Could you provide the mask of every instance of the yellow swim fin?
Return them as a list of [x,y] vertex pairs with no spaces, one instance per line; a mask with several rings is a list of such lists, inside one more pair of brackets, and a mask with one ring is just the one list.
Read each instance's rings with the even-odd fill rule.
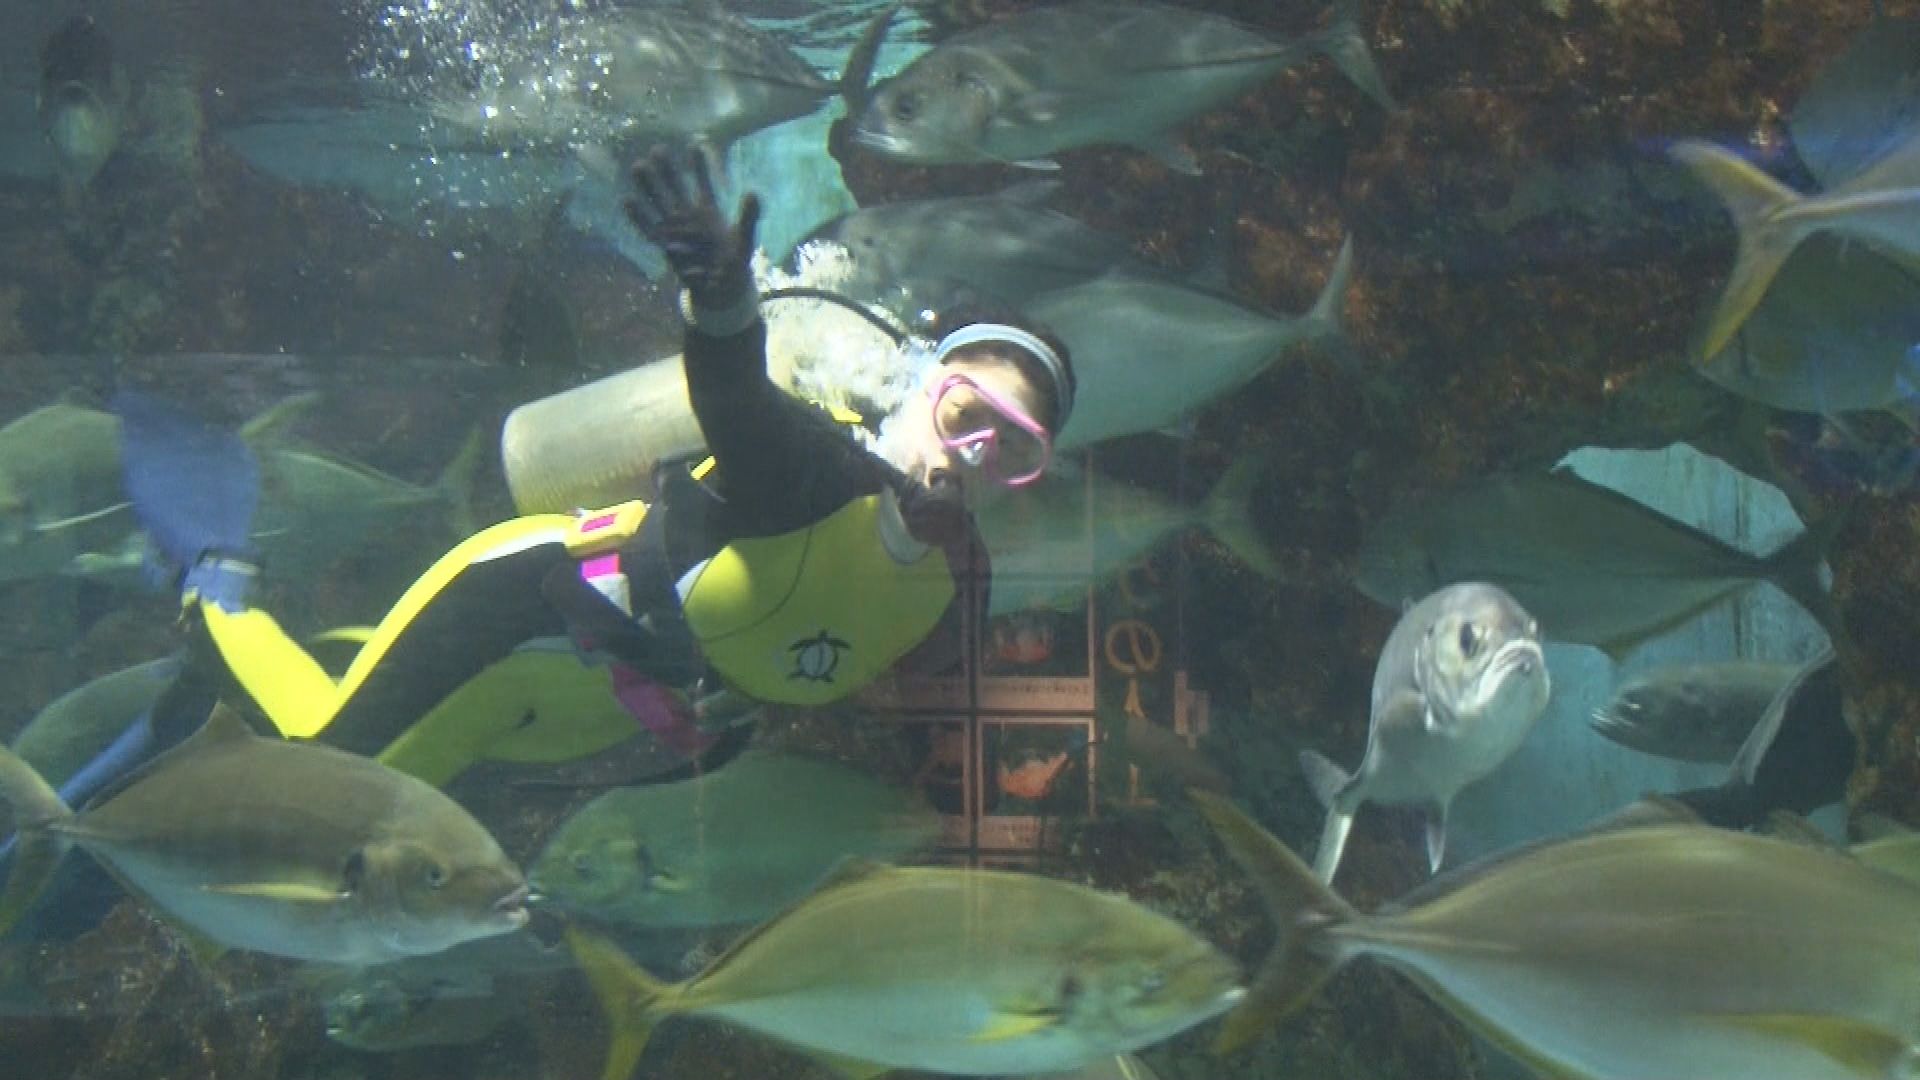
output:
[[326,671],[265,612],[253,609],[231,614],[214,604],[202,604],[200,609],[207,629],[235,678],[286,738],[312,738],[322,731],[337,713],[344,695]]

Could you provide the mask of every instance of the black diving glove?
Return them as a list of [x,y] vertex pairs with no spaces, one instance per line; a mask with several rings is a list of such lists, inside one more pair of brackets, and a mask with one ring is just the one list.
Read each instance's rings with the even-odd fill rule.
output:
[[716,195],[711,155],[697,146],[661,145],[651,150],[631,167],[635,193],[624,203],[629,217],[644,237],[664,250],[668,262],[687,290],[691,320],[705,331],[719,335],[736,332],[758,319],[758,298],[750,268],[761,204],[755,194],[742,197],[736,221],[728,223]]

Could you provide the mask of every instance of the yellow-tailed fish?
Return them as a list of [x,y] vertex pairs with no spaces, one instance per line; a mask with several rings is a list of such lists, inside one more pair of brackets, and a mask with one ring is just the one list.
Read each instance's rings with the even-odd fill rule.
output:
[[370,964],[442,950],[458,943],[514,930],[527,921],[525,879],[483,827],[441,791],[372,761],[319,745],[256,736],[237,715],[221,706],[198,733],[149,764],[109,796],[74,815],[25,761],[0,750],[0,793],[13,808],[21,839],[11,876],[0,894],[0,933],[23,915],[69,846],[81,846],[156,907],[214,945],[348,965]]
[[1279,927],[1279,940],[1243,1006],[1227,1019],[1219,1040],[1223,1050],[1237,1048],[1301,1005],[1346,961],[1369,955],[1405,973],[1454,1015],[1546,1076],[1590,1080],[1748,1080],[1757,1077],[1827,1080],[1910,1077],[1920,1069],[1920,888],[1832,850],[1688,823],[1609,829],[1544,844],[1466,870],[1416,903],[1388,914],[1362,915],[1322,884],[1292,852],[1223,798],[1192,793],[1231,854],[1252,876]]
[[882,1067],[976,1076],[1070,1070],[1164,1039],[1228,1009],[1242,997],[1233,963],[1182,925],[1118,896],[1039,876],[958,868],[891,868],[852,861],[803,902],[740,940],[702,974],[679,984],[663,985],[631,962],[615,945],[580,929],[569,930],[569,940],[606,1010],[614,1032],[605,1079],[626,1080],[638,1062],[653,1027],[668,1015],[693,1014],[731,1022],[814,1054]]

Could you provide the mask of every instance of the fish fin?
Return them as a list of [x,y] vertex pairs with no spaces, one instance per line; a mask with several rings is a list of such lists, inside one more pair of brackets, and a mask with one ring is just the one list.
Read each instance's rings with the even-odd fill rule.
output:
[[[211,976],[214,965],[229,951],[227,946],[215,940],[206,934],[173,918],[163,916],[162,921],[187,951],[197,967]],[[149,905],[156,911],[164,911],[148,900]],[[141,895],[137,890],[130,890],[135,895]]]
[[1058,163],[1050,159],[1026,159],[1017,161],[1005,162],[1010,166],[1034,171],[1051,172],[1059,171],[1061,167]]
[[1325,29],[1309,37],[1306,42],[1312,49],[1324,53],[1357,88],[1389,111],[1399,110],[1399,106],[1387,88],[1383,77],[1378,68],[1360,24],[1358,0],[1340,0],[1336,7],[1333,22]]
[[455,535],[463,538],[471,535],[479,529],[472,505],[473,488],[483,450],[480,430],[476,427],[470,431],[455,454],[430,487],[435,496],[445,504],[448,524]]
[[0,746],[0,797],[11,807],[18,838],[11,869],[0,892],[0,937],[9,932],[30,910],[47,885],[71,841],[59,831],[59,826],[72,820],[72,812],[32,766],[6,748]]
[[1447,803],[1439,803],[1432,807],[1423,815],[1425,828],[1425,844],[1430,874],[1437,874],[1444,860],[1446,848],[1446,835],[1448,808]]
[[1649,794],[1642,797],[1594,823],[1593,830],[1680,824],[1702,824],[1701,816],[1683,802],[1662,794]]
[[1920,886],[1920,834],[1903,835],[1885,835],[1851,846],[1848,850],[1855,859],[1872,868]]
[[1048,1029],[1057,1025],[1061,1018],[1057,1013],[1049,1012],[1029,1013],[996,1011],[981,1030],[972,1035],[969,1041],[979,1044],[989,1044],[1009,1041],[1025,1037]]
[[1303,750],[1298,757],[1311,790],[1328,811],[1316,857],[1316,872],[1322,881],[1330,881],[1336,871],[1353,822],[1355,807],[1348,805],[1355,778],[1316,751]]
[[1354,283],[1354,238],[1350,236],[1340,243],[1340,251],[1332,260],[1332,266],[1327,273],[1327,284],[1323,284],[1304,318],[1308,324],[1306,339],[1318,342],[1350,373],[1355,373],[1359,363],[1354,355],[1354,339],[1346,331],[1346,295]]
[[1053,178],[1031,178],[1010,184],[995,193],[994,198],[1024,207],[1035,208],[1043,207],[1061,192],[1063,185],[1060,180]]
[[334,888],[295,882],[245,882],[241,883],[201,885],[202,891],[218,894],[297,903],[333,903],[345,899],[347,895]]
[[239,429],[240,438],[248,443],[267,442],[284,437],[288,427],[310,412],[319,403],[322,395],[316,390],[290,396],[257,415]]
[[866,107],[874,67],[891,25],[899,10],[899,4],[891,4],[879,13],[865,28],[849,52],[837,89],[846,105],[847,115],[857,120]]
[[1354,909],[1322,883],[1294,853],[1227,799],[1197,788],[1188,793],[1220,838],[1229,855],[1250,876],[1276,927],[1277,939],[1243,1001],[1225,1020],[1215,1043],[1216,1052],[1227,1053],[1242,1047],[1268,1027],[1302,1006],[1342,962],[1321,944],[1327,931],[1356,917]]
[[796,1048],[798,1051],[846,1080],[874,1080],[893,1071],[893,1067],[886,1065],[809,1048]]
[[1801,200],[1800,195],[1735,154],[1705,141],[1681,140],[1668,149],[1669,156],[1687,168],[1722,200],[1738,232],[1738,247],[1734,265],[1714,311],[1709,315],[1699,353],[1702,362],[1710,363],[1726,350],[1740,326],[1759,304],[1784,261],[1806,232],[1782,212]]
[[601,936],[570,926],[564,934],[569,947],[587,978],[606,1015],[612,1036],[602,1080],[627,1080],[632,1075],[661,1014],[658,1004],[674,990],[670,985],[662,983],[631,960],[618,946]]
[[1773,809],[1766,816],[1766,831],[1778,839],[1808,847],[1826,850],[1839,850],[1839,846],[1825,833],[1803,816],[1784,809]]
[[1182,144],[1170,134],[1162,132],[1143,136],[1129,141],[1129,145],[1154,157],[1171,170],[1183,175],[1198,177],[1203,173],[1198,159],[1192,149]]
[[895,872],[896,868],[884,862],[859,856],[846,856],[834,865],[810,890],[787,905],[774,915],[732,941],[708,966],[707,971],[718,970],[770,929],[781,924],[792,912],[812,902],[818,897],[833,890],[866,881],[879,875]]
[[1798,604],[1836,641],[1842,639],[1843,625],[1822,577],[1821,567],[1835,538],[1851,518],[1851,503],[1806,526],[1801,534],[1766,556],[1764,562],[1767,579]]
[[1252,519],[1252,496],[1258,482],[1262,479],[1265,462],[1258,455],[1245,454],[1237,456],[1206,496],[1202,509],[1202,518],[1209,532],[1226,546],[1233,555],[1255,572],[1271,580],[1280,580],[1282,572],[1270,546]]
[[284,737],[311,738],[324,729],[337,711],[342,698],[338,685],[266,612],[252,609],[231,614],[215,604],[202,605],[203,620],[229,670]]
[[1731,1027],[1784,1040],[1814,1049],[1863,1076],[1905,1075],[1900,1066],[1911,1066],[1916,1060],[1916,1047],[1900,1035],[1852,1018],[1821,1014],[1782,1013],[1778,1014],[1707,1014],[1698,1018],[1704,1025]]

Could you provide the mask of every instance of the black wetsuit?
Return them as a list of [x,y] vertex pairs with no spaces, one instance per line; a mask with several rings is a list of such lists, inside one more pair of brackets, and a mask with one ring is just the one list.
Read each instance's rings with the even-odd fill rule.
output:
[[[528,639],[585,630],[598,649],[669,686],[687,686],[707,671],[681,615],[675,584],[682,575],[738,538],[781,535],[825,518],[856,498],[893,487],[906,507],[959,498],[957,488],[934,492],[910,480],[862,444],[826,412],[787,393],[766,374],[766,324],[757,320],[737,333],[715,337],[689,325],[683,342],[689,395],[716,467],[703,482],[694,480],[684,466],[665,466],[657,477],[661,491],[638,532],[621,553],[633,610],[630,618],[579,576],[577,563],[559,543],[543,544],[467,567],[414,618],[320,737],[331,744],[362,754],[376,754],[453,690]],[[966,527],[918,538],[943,547],[957,578],[987,573],[971,517],[955,515]],[[901,662],[911,668],[939,667],[955,658],[960,600],[956,598],[936,631]]]

